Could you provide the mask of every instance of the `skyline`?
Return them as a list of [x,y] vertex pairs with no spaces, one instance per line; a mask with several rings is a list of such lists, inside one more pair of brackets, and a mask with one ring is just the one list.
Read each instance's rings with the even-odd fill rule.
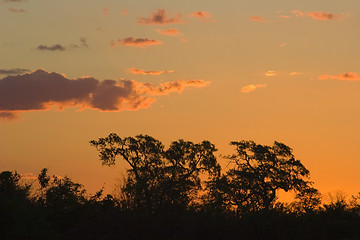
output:
[[[271,145],[275,139],[293,148],[295,157],[301,160],[309,170],[316,187],[323,193],[340,189],[351,195],[360,191],[357,171],[360,167],[358,149],[360,137],[360,111],[357,105],[360,99],[360,70],[357,62],[360,36],[358,32],[360,2],[353,0],[290,1],[280,0],[270,2],[228,1],[213,1],[181,2],[157,0],[151,2],[117,1],[80,1],[0,0],[0,134],[0,169],[5,170],[17,170],[21,173],[36,174],[46,166],[52,173],[73,178],[95,192],[105,183],[108,190],[125,165],[120,163],[114,168],[102,167],[95,150],[91,148],[89,141],[115,132],[123,137],[148,134],[167,144],[180,138],[195,142],[210,140],[219,150],[219,154],[232,153],[230,141],[253,140],[257,143]],[[223,169],[228,163],[221,159]]]

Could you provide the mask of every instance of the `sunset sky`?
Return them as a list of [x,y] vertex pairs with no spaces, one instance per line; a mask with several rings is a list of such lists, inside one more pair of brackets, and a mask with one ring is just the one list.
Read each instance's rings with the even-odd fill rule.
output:
[[[118,0],[61,0],[0,0],[0,170],[15,170],[27,177],[36,176],[44,166],[53,174],[70,177],[75,181],[82,183],[92,193],[104,186],[108,191],[125,171],[125,164],[118,164],[114,167],[102,167],[95,149],[88,142],[113,132],[123,137],[147,134],[162,141],[167,147],[172,140],[182,139],[198,142],[209,139],[219,149],[218,154],[226,155],[233,152],[229,141],[253,140],[257,143],[271,145],[275,139],[293,148],[295,156],[309,169],[316,187],[323,193],[341,189],[350,195],[360,192],[360,63],[360,0],[354,0],[245,0],[150,1]],[[218,157],[224,169],[229,160]]]

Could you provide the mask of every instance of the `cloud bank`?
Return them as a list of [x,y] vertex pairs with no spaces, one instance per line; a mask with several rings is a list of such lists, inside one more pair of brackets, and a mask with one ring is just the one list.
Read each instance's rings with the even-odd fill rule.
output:
[[79,107],[82,109],[95,109],[101,111],[122,111],[143,109],[147,108],[156,101],[156,96],[168,95],[173,92],[181,93],[185,88],[194,87],[198,88],[207,86],[210,83],[202,80],[181,80],[170,82],[166,82],[156,86],[150,83],[137,82],[132,80],[108,80],[100,81],[90,77],[84,77],[76,79],[68,79],[63,75],[55,72],[51,73],[39,69],[32,72],[20,75],[6,77],[0,80],[0,119],[12,120],[16,118],[17,114],[26,111],[31,111],[48,110],[55,106],[61,109],[65,107]]
[[336,75],[322,75],[317,78],[320,80],[326,80],[330,79],[334,80],[334,79],[338,80],[347,81],[360,81],[360,74],[353,72],[349,72],[345,73]]
[[169,18],[165,10],[163,9],[158,9],[157,11],[152,13],[149,17],[143,18],[138,18],[138,22],[139,24],[154,25],[159,25],[176,24],[183,23],[181,14],[179,14],[175,17],[171,18]]

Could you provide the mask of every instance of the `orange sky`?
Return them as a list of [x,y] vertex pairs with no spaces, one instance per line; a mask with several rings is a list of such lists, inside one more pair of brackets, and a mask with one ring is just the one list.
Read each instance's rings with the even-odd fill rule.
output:
[[[111,168],[103,167],[89,141],[113,132],[123,137],[146,133],[168,144],[180,138],[196,142],[208,139],[217,146],[220,155],[231,153],[230,141],[252,139],[258,143],[271,145],[275,139],[293,147],[295,156],[310,170],[312,180],[322,193],[342,189],[350,195],[360,191],[359,159],[360,121],[359,99],[360,84],[359,51],[360,2],[356,0],[289,1],[285,0],[263,1],[220,1],[209,0],[172,2],[159,0],[147,1],[71,1],[0,0],[0,170],[16,170],[21,173],[36,174],[46,166],[52,174],[66,175],[83,184],[92,192],[104,187],[111,189],[116,178],[125,173],[123,163]],[[227,160],[219,158],[225,168]]]

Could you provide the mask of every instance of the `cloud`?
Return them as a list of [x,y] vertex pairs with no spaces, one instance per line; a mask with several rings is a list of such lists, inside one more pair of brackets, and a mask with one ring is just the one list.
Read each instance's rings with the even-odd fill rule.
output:
[[299,10],[293,10],[292,12],[295,16],[299,17],[303,17],[308,16],[312,18],[314,20],[341,20],[344,18],[344,14],[339,14],[327,13],[322,11],[314,12],[307,12],[306,14],[303,12]]
[[322,75],[317,78],[320,80],[324,80],[333,79],[345,81],[360,81],[360,74],[353,72],[349,72],[345,73],[336,75]]
[[4,2],[23,2],[28,0],[4,0]]
[[267,86],[267,84],[251,84],[246,86],[245,86],[241,88],[241,92],[244,93],[249,93],[257,89],[258,88],[263,88]]
[[[117,41],[119,45],[126,46],[137,47],[141,48],[145,48],[149,46],[159,45],[163,43],[162,42],[157,40],[153,40],[145,38],[139,38],[127,37],[129,38],[122,39],[118,39]],[[112,40],[111,44],[112,48],[116,46],[116,42]]]
[[139,75],[160,75],[166,73],[172,73],[175,71],[171,70],[167,71],[162,70],[158,71],[150,70],[151,71],[147,70],[147,71],[142,69],[138,69],[134,67],[130,68],[129,70],[132,74]]
[[39,50],[54,51],[65,51],[66,49],[63,45],[59,44],[57,44],[50,46],[44,45],[40,45],[36,48]]
[[264,22],[268,22],[268,20],[259,16],[252,16],[249,18],[251,21]]
[[264,73],[264,76],[268,77],[272,77],[277,75],[276,72],[277,71],[268,71]]
[[189,13],[189,17],[199,18],[200,19],[204,22],[216,22],[213,18],[212,20],[212,16],[209,12],[205,11],[196,11],[194,12],[190,14]]
[[171,18],[168,17],[166,11],[163,9],[158,9],[157,12],[153,12],[149,17],[145,18],[138,18],[138,23],[141,24],[155,25],[159,25],[176,24],[183,23],[181,14],[179,14],[175,17]]
[[298,10],[292,10],[292,12],[295,16],[300,17],[306,16],[305,15],[302,11]]
[[293,72],[289,73],[289,77],[290,76],[303,75],[305,73],[299,72]]
[[157,29],[157,31],[159,34],[171,36],[175,36],[179,34],[179,31],[176,29],[174,28],[169,29],[161,30],[163,29]]
[[126,9],[125,9],[119,14],[124,15],[128,15],[129,13],[130,12]]
[[107,8],[103,8],[103,12],[105,15],[109,15],[109,9]]
[[18,9],[10,8],[8,10],[13,13],[26,13],[27,11],[22,9]]
[[138,82],[131,80],[109,80],[99,81],[91,77],[84,77],[76,79],[68,79],[63,75],[55,72],[50,73],[40,69],[35,71],[21,75],[11,76],[0,79],[0,118],[11,120],[16,117],[17,113],[28,111],[48,110],[55,106],[61,109],[65,107],[80,107],[80,109],[95,109],[101,111],[119,111],[145,109],[155,102],[157,96],[167,95],[173,92],[181,93],[185,88],[194,87],[198,88],[207,86],[210,83],[202,80],[182,80],[162,83],[157,86],[151,83]]
[[20,74],[30,71],[27,69],[15,68],[13,69],[0,69],[0,75],[13,75]]
[[83,48],[87,48],[89,47],[87,43],[87,39],[85,38],[80,38],[80,45],[76,44],[71,44],[67,46],[65,46],[61,44],[55,44],[50,46],[46,45],[40,45],[36,48],[39,50],[46,51],[65,51],[71,49],[80,48],[85,47]]
[[10,112],[1,112],[0,110],[0,120],[8,121],[12,121],[17,119],[18,117],[16,113]]
[[318,12],[307,12],[307,15],[311,17],[314,20],[341,20],[345,17],[344,16],[343,14],[336,14],[328,13],[320,11]]

